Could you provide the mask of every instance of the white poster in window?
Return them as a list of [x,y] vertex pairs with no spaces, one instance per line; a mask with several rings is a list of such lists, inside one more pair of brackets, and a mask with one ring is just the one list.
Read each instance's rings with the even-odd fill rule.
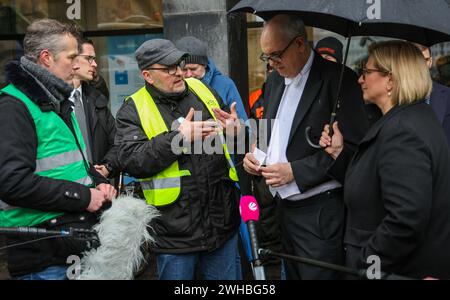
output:
[[132,95],[145,85],[145,82],[138,67],[135,57],[135,50],[146,41],[156,38],[162,38],[162,34],[144,34],[146,35],[123,36],[107,37],[108,51],[108,62],[109,82],[111,106],[111,111],[114,117],[126,98]]

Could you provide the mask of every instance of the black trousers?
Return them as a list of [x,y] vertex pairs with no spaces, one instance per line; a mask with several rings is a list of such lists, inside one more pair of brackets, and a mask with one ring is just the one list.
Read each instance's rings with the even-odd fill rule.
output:
[[[342,189],[336,189],[312,197],[304,200],[298,201],[279,200],[281,232],[283,251],[288,254],[340,265],[344,265],[344,259],[343,240],[345,211],[342,196]],[[345,277],[341,274],[325,269],[295,262],[285,260],[286,272],[287,280],[337,280]]]

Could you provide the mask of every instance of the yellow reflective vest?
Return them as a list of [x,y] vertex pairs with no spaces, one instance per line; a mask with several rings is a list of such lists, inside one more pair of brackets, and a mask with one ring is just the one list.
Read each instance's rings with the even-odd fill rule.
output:
[[[178,160],[169,167],[155,176],[145,179],[140,180],[144,195],[148,204],[156,206],[163,206],[171,204],[177,200],[181,191],[181,177],[187,176],[191,176],[190,170],[180,170]],[[143,128],[149,140],[161,134],[169,131],[162,116],[157,107],[152,97],[144,87],[127,99],[134,101]],[[212,116],[217,122],[213,109],[220,108],[217,100],[211,91],[200,81],[190,77],[186,82],[190,90],[196,94],[205,105]],[[222,142],[224,152],[229,168],[229,175],[230,179],[236,182],[238,181],[237,173],[226,144]]]

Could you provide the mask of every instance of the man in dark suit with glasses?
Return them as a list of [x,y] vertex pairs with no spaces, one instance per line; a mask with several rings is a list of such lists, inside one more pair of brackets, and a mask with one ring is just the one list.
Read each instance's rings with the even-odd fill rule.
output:
[[[304,24],[298,17],[289,15],[277,15],[267,22],[262,33],[261,42],[263,53],[260,58],[274,68],[267,82],[264,97],[266,104],[264,118],[268,120],[275,120],[273,128],[267,128],[269,143],[265,162],[258,161],[252,153],[247,154],[244,166],[247,172],[256,176],[262,176],[278,203],[281,228],[281,237],[284,251],[290,254],[337,264],[343,264],[342,240],[343,236],[344,208],[341,185],[327,175],[327,170],[332,162],[322,150],[311,147],[306,140],[305,131],[309,126],[313,142],[317,143],[324,125],[329,122],[334,102],[337,96],[341,66],[324,59],[310,48]],[[339,125],[346,130],[346,143],[353,149],[363,137],[368,127],[361,91],[355,74],[347,68],[344,77],[338,116]],[[286,261],[286,271],[287,279],[337,279],[341,275],[326,270]]]

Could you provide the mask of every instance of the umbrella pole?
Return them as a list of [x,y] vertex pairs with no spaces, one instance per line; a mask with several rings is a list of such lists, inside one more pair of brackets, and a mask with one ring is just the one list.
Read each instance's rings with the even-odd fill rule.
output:
[[[344,59],[341,70],[338,86],[338,90],[335,102],[334,103],[329,124],[329,130],[330,136],[333,136],[334,132],[333,131],[333,125],[336,120],[337,116],[337,111],[339,110],[340,106],[340,101],[342,86],[343,79],[345,72],[346,65],[352,36],[349,34],[347,38],[347,44]],[[318,144],[314,144],[311,139],[310,136],[311,127],[307,127],[305,131],[306,140],[311,147],[317,149],[322,149],[322,147]]]
[[341,101],[340,102],[343,79],[348,58],[349,50],[352,37],[350,34],[347,39],[346,51],[345,54],[344,59],[341,70],[338,87],[337,97],[335,101],[329,124],[330,128],[330,136],[332,136],[334,132],[333,131],[333,125],[336,120],[337,116],[337,111],[339,110]]

